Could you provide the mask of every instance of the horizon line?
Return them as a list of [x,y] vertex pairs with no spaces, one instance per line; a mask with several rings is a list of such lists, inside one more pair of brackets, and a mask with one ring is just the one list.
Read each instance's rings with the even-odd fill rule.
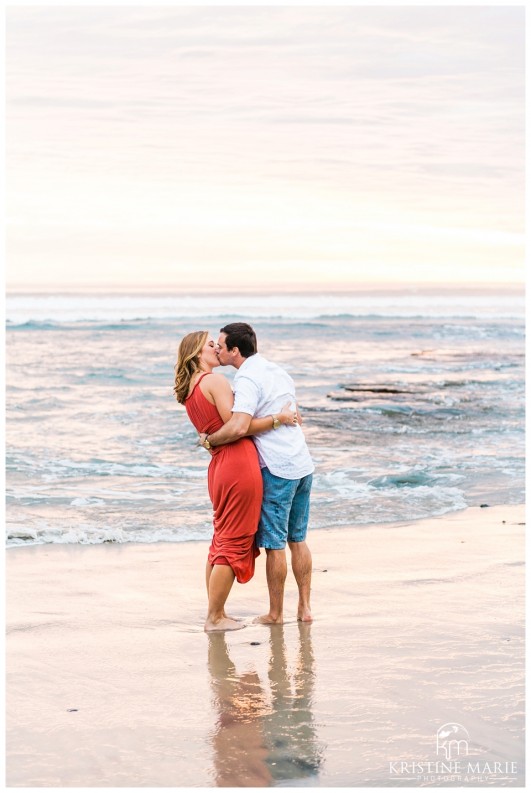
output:
[[114,294],[140,293],[153,294],[165,293],[178,294],[246,294],[257,293],[273,295],[273,294],[344,293],[368,292],[390,290],[396,291],[427,290],[437,291],[442,289],[487,290],[497,289],[525,291],[526,281],[425,281],[407,282],[403,281],[347,282],[340,282],[332,284],[287,284],[279,288],[266,285],[241,286],[237,288],[221,286],[207,287],[171,283],[163,284],[100,284],[94,283],[82,284],[72,283],[54,284],[5,284],[5,296],[17,294],[90,294],[106,292]]

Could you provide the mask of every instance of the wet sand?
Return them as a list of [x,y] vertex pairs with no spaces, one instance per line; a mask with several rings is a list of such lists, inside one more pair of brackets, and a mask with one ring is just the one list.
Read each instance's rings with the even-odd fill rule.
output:
[[[524,782],[524,511],[522,507],[473,508],[441,518],[406,524],[310,532],[309,540],[314,558],[313,595],[314,622],[310,627],[296,622],[296,586],[288,574],[285,626],[247,625],[243,630],[207,636],[202,630],[205,607],[204,577],[205,543],[78,546],[54,545],[7,550],[7,784],[11,787],[353,786],[522,786]],[[234,587],[227,612],[249,621],[266,607],[265,555],[260,556],[254,581]],[[455,727],[461,742],[452,747],[444,737]]]

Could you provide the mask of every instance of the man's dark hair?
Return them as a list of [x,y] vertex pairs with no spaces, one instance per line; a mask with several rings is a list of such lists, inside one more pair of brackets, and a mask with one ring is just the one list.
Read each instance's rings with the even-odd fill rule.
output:
[[256,335],[253,329],[249,324],[241,322],[235,322],[227,325],[220,329],[220,332],[226,334],[225,344],[230,352],[234,347],[238,348],[241,355],[245,358],[252,356],[257,352],[257,342]]

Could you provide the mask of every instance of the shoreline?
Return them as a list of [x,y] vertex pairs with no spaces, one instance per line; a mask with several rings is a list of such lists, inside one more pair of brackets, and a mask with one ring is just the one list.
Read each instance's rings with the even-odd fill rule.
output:
[[[485,513],[495,509],[520,510],[524,511],[522,520],[525,520],[525,504],[489,504],[484,507],[472,506],[457,509],[440,514],[416,518],[409,520],[392,520],[377,522],[316,528],[310,528],[308,534],[308,541],[314,536],[318,536],[323,533],[335,532],[344,533],[366,532],[373,530],[391,530],[439,521],[450,521],[470,513]],[[142,542],[133,540],[122,542],[112,539],[93,543],[87,542],[26,542],[19,544],[5,545],[5,554],[26,549],[63,547],[80,548],[96,548],[100,546],[130,547],[175,546],[204,546],[206,551],[211,539],[199,538],[180,540],[157,540]],[[265,556],[263,548],[260,555]]]
[[[32,282],[31,286],[17,283],[8,284],[6,288],[6,297],[32,295],[40,296],[57,295],[99,295],[103,294],[116,295],[174,295],[178,297],[189,295],[200,295],[235,294],[231,287],[220,287],[214,291],[207,287],[203,288],[197,287],[196,282],[190,282],[189,286],[171,283],[162,286],[151,284],[132,284],[124,288],[123,284],[74,283],[50,286],[46,283],[36,284]],[[520,280],[508,281],[434,281],[384,281],[338,282],[327,288],[324,294],[378,294],[386,291],[401,292],[421,291],[437,294],[441,292],[466,291],[477,293],[485,292],[489,294],[497,290],[518,294],[525,293],[525,281]],[[236,294],[249,295],[276,295],[281,294],[306,295],[323,294],[323,285],[319,283],[302,285],[294,282],[281,289],[274,288],[268,283],[251,287],[241,287]]]
[[[286,623],[272,628],[250,624],[242,630],[206,636],[202,629],[206,601],[203,578],[207,541],[78,545],[56,544],[10,547],[6,553],[7,595],[7,784],[14,787],[345,786],[470,786],[523,784],[524,573],[523,506],[477,507],[411,523],[313,530],[308,537],[314,560],[312,599],[315,621],[307,627],[295,621],[296,589],[290,571],[286,587]],[[461,724],[469,734],[470,759],[486,770],[486,778],[447,781],[411,773],[439,760],[434,736],[447,723]],[[235,584],[228,601],[228,611],[248,621],[264,611],[266,602],[265,555],[262,551],[254,580],[244,585]],[[493,763],[510,769],[503,781]]]

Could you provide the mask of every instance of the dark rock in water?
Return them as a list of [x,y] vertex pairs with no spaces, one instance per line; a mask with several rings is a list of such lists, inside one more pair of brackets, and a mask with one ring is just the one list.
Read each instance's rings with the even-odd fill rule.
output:
[[261,644],[262,643],[255,641],[253,641],[251,642],[250,643],[251,646],[256,646]]
[[327,398],[337,401],[346,401],[351,402],[362,401],[357,397],[352,395],[348,395],[338,392],[331,392],[327,394]]
[[354,402],[363,401],[370,399],[378,400],[385,396],[400,395],[417,395],[421,391],[425,391],[426,387],[416,384],[415,389],[405,388],[399,385],[379,383],[372,384],[368,383],[361,383],[359,384],[340,384],[341,391],[329,392],[326,397],[336,401]]
[[411,394],[416,392],[406,389],[401,389],[394,386],[374,385],[345,385],[344,387],[345,391],[354,392],[374,393],[378,394],[382,393],[387,394],[403,394],[401,393]]
[[67,712],[71,713],[72,712],[78,712],[78,709],[72,708],[71,709],[67,709]]
[[490,506],[487,504],[482,504],[481,503],[480,508],[486,508]]

